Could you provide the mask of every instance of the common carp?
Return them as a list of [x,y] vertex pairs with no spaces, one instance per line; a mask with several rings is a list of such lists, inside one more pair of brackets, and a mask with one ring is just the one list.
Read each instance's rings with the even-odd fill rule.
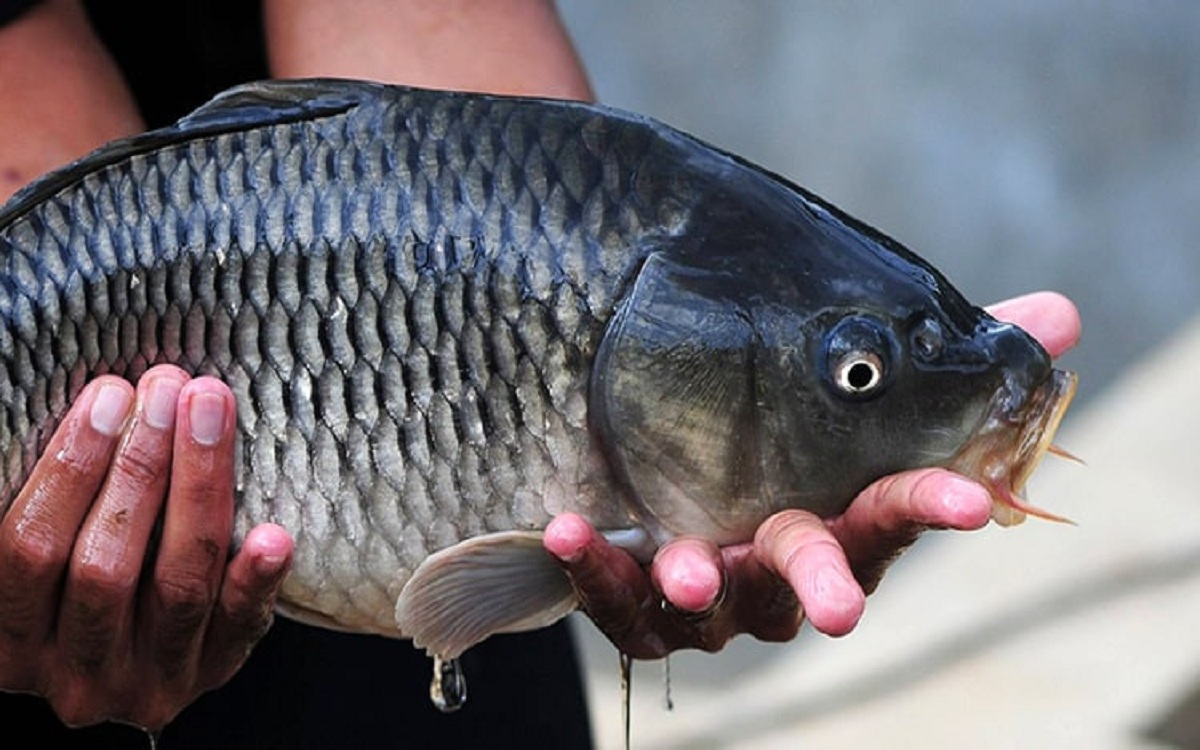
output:
[[491,634],[546,626],[578,606],[570,582],[542,548],[540,531],[558,512],[576,511],[641,558],[677,534],[701,535],[721,544],[748,541],[766,516],[788,507],[836,515],[873,479],[907,468],[945,465],[990,487],[998,520],[1013,523],[1028,509],[1017,494],[1048,444],[1074,390],[1075,375],[1057,370],[1036,340],[966,301],[936,269],[890,238],[785,179],[657,121],[599,105],[434,91],[353,81],[313,79],[254,83],[229,90],[170,127],[113,143],[29,185],[0,211],[0,514],[29,475],[55,426],[88,378],[107,372],[133,379],[158,362],[220,377],[232,387],[238,406],[236,537],[262,522],[278,522],[295,536],[295,558],[278,605],[286,616],[332,628],[410,638],[436,656],[452,658]]

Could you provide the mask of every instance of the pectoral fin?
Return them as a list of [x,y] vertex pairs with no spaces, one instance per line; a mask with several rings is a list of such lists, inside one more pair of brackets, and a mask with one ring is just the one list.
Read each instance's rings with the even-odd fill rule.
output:
[[549,625],[576,609],[578,601],[568,577],[543,547],[541,533],[513,531],[492,534],[467,540],[430,556],[417,569],[402,591],[396,605],[396,620],[401,632],[413,639],[415,645],[444,658],[454,658],[470,647],[497,633],[532,630]]

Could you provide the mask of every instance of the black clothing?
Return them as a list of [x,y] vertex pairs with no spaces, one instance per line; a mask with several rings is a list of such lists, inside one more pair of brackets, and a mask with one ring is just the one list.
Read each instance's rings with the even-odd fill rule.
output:
[[41,0],[0,0],[0,27],[16,19],[39,2]]
[[[279,618],[241,671],[225,687],[201,697],[164,730],[158,746],[164,750],[298,750],[324,748],[586,748],[591,746],[589,719],[571,636],[565,622],[535,633],[496,636],[469,650],[462,658],[469,698],[457,713],[441,714],[428,699],[432,662],[408,642],[322,631]],[[0,723],[6,735],[5,747],[51,747],[66,750],[134,748],[144,750],[150,746],[142,731],[112,724],[73,730],[64,727],[41,697],[0,694]]]

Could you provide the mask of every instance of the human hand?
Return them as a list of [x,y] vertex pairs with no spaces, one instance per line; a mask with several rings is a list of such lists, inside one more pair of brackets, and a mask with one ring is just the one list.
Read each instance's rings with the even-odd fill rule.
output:
[[[265,524],[252,530],[231,560],[227,554],[232,531],[235,402],[227,386],[209,377],[191,379],[177,367],[157,366],[143,375],[136,389],[122,379],[105,375],[85,386],[0,525],[0,690],[30,692],[44,696],[65,724],[78,726],[113,720],[158,730],[202,693],[224,683],[236,672],[270,624],[275,596],[291,562],[292,540],[282,528]],[[161,518],[161,530],[155,543],[155,525]]]
[[[653,659],[687,647],[716,652],[738,633],[748,633],[767,642],[793,639],[805,618],[819,631],[836,637],[852,631],[862,614],[866,596],[875,589],[888,566],[927,529],[975,530],[987,524],[990,516],[990,496],[982,486],[943,469],[919,469],[884,477],[864,490],[841,516],[825,521],[808,512],[791,510],[773,515],[759,527],[754,542],[721,548],[705,540],[686,538],[672,540],[658,551],[648,573],[625,552],[608,544],[583,518],[569,513],[556,518],[545,531],[545,547],[564,564],[590,617],[618,648],[634,658]],[[1022,326],[1056,358],[1078,342],[1081,321],[1074,305],[1059,294],[1043,292],[1008,300],[989,308],[993,316]]]

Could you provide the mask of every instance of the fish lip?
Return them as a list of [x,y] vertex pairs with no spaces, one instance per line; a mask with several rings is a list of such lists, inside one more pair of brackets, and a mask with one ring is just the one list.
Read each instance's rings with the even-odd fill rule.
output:
[[1076,393],[1078,378],[1074,372],[1054,369],[1044,385],[1036,391],[1025,411],[1033,418],[1027,417],[1021,430],[1011,473],[1011,489],[1015,492],[1020,492],[1049,448],[1065,414]]
[[1076,393],[1078,378],[1075,372],[1053,369],[1044,382],[1025,399],[1015,405],[1008,389],[1001,389],[993,399],[987,413],[977,429],[948,464],[948,468],[979,482],[989,491],[992,501],[992,519],[1004,526],[1020,523],[1029,513],[1060,521],[1065,519],[1027,505],[1018,499],[1026,484],[1043,457],[1050,448],[1054,437]]

